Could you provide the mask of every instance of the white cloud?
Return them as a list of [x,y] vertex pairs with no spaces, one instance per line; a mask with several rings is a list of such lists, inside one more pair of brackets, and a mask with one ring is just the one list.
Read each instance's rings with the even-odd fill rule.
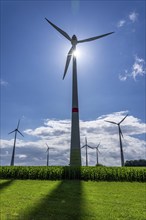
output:
[[129,15],[130,22],[131,20],[133,24],[134,23],[138,20],[138,13],[137,13],[133,11],[133,13],[132,11]]
[[9,83],[1,79],[0,80],[0,85],[3,86],[7,86],[8,84]]
[[125,17],[125,18],[118,21],[117,26],[119,28],[120,28],[126,25],[127,24],[135,23],[138,19],[139,14],[137,12],[133,11],[134,12],[129,13],[129,15]]
[[123,81],[127,80],[129,73],[128,75],[128,70],[124,70],[124,74],[123,75],[121,74],[120,73],[119,78],[122,82]]
[[136,56],[135,57],[135,61],[132,67],[131,77],[132,76],[135,80],[137,76],[144,76],[142,75],[146,74],[145,61],[143,59],[139,58]]
[[[25,140],[25,138],[21,140],[17,138],[16,148],[16,152],[15,163],[18,165],[46,165],[46,143],[52,148],[54,148],[50,150],[50,165],[69,165],[70,145],[70,129],[71,127],[70,120],[61,120],[47,119],[44,121],[44,125],[34,129],[28,129],[23,132],[28,134],[30,140],[32,136],[33,141],[29,141]],[[105,120],[111,120],[117,122],[121,121],[124,116],[129,112],[127,111],[123,111],[119,112],[115,112],[107,115],[103,115],[94,120],[86,121],[80,121],[80,128],[81,146],[85,145],[85,138],[87,136],[88,144],[95,147],[100,142],[101,144],[100,149],[101,153],[99,156],[99,162],[104,164],[113,166],[120,165],[120,152],[119,143],[118,130],[117,126],[109,123],[105,122]],[[145,134],[146,132],[145,128],[146,124],[141,121],[137,118],[131,115],[130,115],[121,123],[121,128],[124,136],[123,143],[124,150],[125,160],[132,159],[137,159],[144,158],[146,147],[146,143],[143,139],[139,137]],[[9,140],[1,140],[1,165],[9,165],[11,158],[13,143],[13,139]],[[96,151],[91,149],[88,150],[89,165],[96,165]],[[82,164],[85,165],[85,151],[86,150],[82,149]]]
[[125,74],[120,74],[119,77],[120,80],[123,81],[127,80],[129,78],[133,78],[135,80],[138,78],[136,77],[143,76],[146,74],[146,68],[144,59],[140,58],[136,55],[135,54],[135,59],[133,64],[131,68],[131,70],[127,71],[129,70],[125,70],[124,73]]
[[21,154],[16,156],[18,156],[18,158],[22,159],[27,158],[27,155]]
[[119,28],[123,26],[124,26],[124,25],[126,22],[126,20],[120,20],[117,24],[118,29]]
[[25,130],[24,132],[29,135],[40,137],[45,139],[46,138],[49,136],[59,136],[64,134],[68,134],[66,133],[70,132],[70,121],[68,120],[58,120],[60,121],[54,120],[46,119],[44,123],[44,126],[34,129],[35,130],[29,129]]

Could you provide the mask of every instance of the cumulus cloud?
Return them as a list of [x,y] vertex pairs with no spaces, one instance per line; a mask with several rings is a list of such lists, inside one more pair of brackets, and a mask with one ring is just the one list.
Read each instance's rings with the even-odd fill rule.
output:
[[0,79],[0,85],[3,86],[7,86],[8,84],[8,82],[2,79]]
[[44,126],[37,128],[33,130],[32,129],[28,129],[24,131],[26,134],[39,137],[44,138],[48,137],[49,136],[58,136],[69,133],[70,131],[70,121],[68,120],[58,120],[60,121],[54,120],[46,119],[44,123]]
[[[71,125],[70,120],[65,120],[45,119],[43,126],[33,129],[30,128],[25,130],[24,133],[28,134],[30,140],[32,136],[33,141],[29,141],[22,139],[17,139],[16,150],[15,165],[46,165],[46,143],[51,147],[50,152],[50,165],[69,165],[70,149],[70,133]],[[105,115],[103,115],[94,120],[86,121],[80,121],[80,132],[81,146],[85,145],[85,137],[87,137],[88,143],[91,146],[95,147],[100,142],[101,144],[99,148],[100,152],[99,157],[99,162],[105,165],[110,166],[120,166],[120,151],[119,144],[118,129],[116,125],[105,122],[105,120],[110,120],[118,123],[129,111],[121,111]],[[138,137],[145,134],[146,124],[139,119],[129,114],[127,118],[122,122],[121,127],[124,136],[123,143],[124,150],[125,160],[133,159],[137,159],[144,158],[146,147],[146,141]],[[13,143],[13,139],[9,140],[5,140],[1,139],[1,165],[9,165],[11,159]],[[89,165],[96,165],[96,149],[88,149],[88,155]],[[82,149],[82,164],[85,165],[85,149]]]
[[138,19],[139,14],[137,12],[133,11],[134,12],[129,13],[127,17],[126,15],[126,17],[122,19],[117,22],[117,27],[120,28],[126,25],[130,24],[135,23]]
[[129,16],[130,22],[131,20],[134,24],[138,19],[138,13],[137,13],[134,11],[130,13]]
[[135,54],[134,61],[134,62],[130,70],[129,71],[127,70],[128,69],[124,70],[124,74],[120,74],[119,77],[119,78],[121,81],[125,81],[129,78],[133,78],[135,81],[140,75],[141,77],[144,76],[146,73],[146,68],[144,59],[140,58],[136,55]]

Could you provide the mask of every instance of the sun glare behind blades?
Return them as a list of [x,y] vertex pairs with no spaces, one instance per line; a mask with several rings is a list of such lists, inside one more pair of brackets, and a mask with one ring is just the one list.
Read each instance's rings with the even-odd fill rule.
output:
[[74,56],[78,58],[82,55],[81,54],[80,50],[76,49],[73,53]]

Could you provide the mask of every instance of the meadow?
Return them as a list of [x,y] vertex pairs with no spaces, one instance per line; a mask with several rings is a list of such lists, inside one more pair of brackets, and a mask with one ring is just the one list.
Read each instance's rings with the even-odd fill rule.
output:
[[22,220],[146,220],[146,184],[138,182],[116,182],[98,181],[100,182],[92,181],[68,180],[58,180],[54,181],[46,180],[6,180],[2,179],[0,184],[1,198],[1,220],[21,219]]

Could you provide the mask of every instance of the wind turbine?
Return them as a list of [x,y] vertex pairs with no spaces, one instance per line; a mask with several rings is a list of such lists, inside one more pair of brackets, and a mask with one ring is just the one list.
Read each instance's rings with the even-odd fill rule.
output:
[[[97,162],[97,166],[99,164],[99,160],[98,153],[102,153],[99,151],[99,146],[101,146],[100,142],[96,147],[92,147],[95,149],[96,149],[96,154]],[[101,149],[105,149],[107,148],[103,148]]]
[[96,154],[97,162],[97,166],[99,164],[98,155],[98,153],[100,153],[99,149],[100,143],[95,147],[92,148],[96,149]]
[[88,166],[88,154],[87,149],[89,148],[93,149],[93,147],[89,146],[87,143],[87,138],[85,138],[85,145],[81,147],[81,149],[85,147],[86,151],[86,166]]
[[58,27],[46,18],[45,18],[49,24],[53,27],[60,33],[68,40],[71,42],[72,46],[67,55],[66,63],[64,71],[63,79],[64,79],[68,69],[69,64],[72,58],[73,61],[72,66],[73,64],[72,73],[73,80],[72,85],[72,113],[71,132],[71,142],[70,161],[70,166],[81,166],[81,159],[80,140],[79,119],[78,97],[77,77],[77,65],[75,53],[76,49],[76,45],[79,43],[89,42],[104,37],[113,33],[115,32],[112,32],[105,34],[97,36],[82,40],[78,40],[75,34],[74,36],[73,34],[72,38],[64,31]]
[[11,161],[10,166],[14,166],[14,161],[15,153],[15,149],[17,136],[17,132],[22,136],[24,137],[22,133],[17,129],[19,129],[20,119],[18,121],[17,128],[9,133],[7,134],[10,134],[14,132],[15,132],[14,141],[14,143],[13,148]]
[[118,126],[119,136],[120,147],[121,159],[121,166],[124,166],[124,156],[123,152],[122,139],[123,136],[120,125],[125,119],[128,115],[128,114],[118,123],[112,121],[104,120],[107,122],[114,124]]
[[47,166],[49,166],[49,150],[54,148],[50,148],[46,142],[47,149],[46,153],[47,151]]

